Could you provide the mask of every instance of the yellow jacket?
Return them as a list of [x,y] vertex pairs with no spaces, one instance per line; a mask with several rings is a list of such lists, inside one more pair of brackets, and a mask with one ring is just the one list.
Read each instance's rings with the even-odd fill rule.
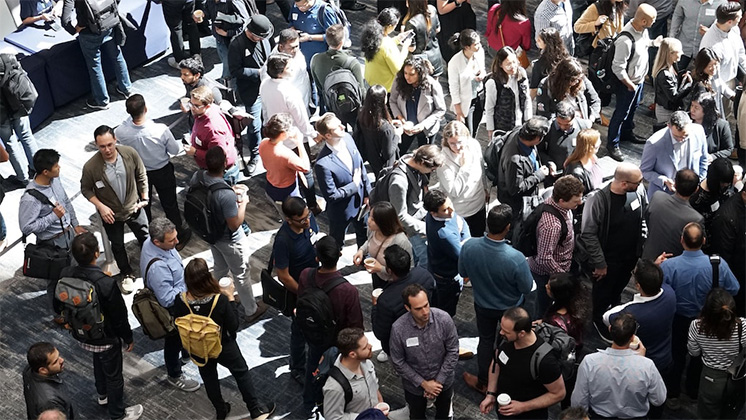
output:
[[378,51],[371,61],[366,60],[364,78],[370,87],[377,84],[384,86],[389,93],[396,75],[401,68],[408,55],[408,49],[400,49],[395,40],[385,35]]
[[584,33],[597,33],[592,42],[593,48],[596,48],[598,39],[603,39],[614,36],[621,32],[624,25],[622,11],[618,10],[613,19],[610,18],[597,30],[595,23],[599,16],[599,15],[595,2],[588,7],[578,19],[574,25],[574,31],[579,34]]

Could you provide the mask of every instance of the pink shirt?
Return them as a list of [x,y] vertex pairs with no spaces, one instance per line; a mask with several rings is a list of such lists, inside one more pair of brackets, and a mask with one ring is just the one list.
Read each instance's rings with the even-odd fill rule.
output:
[[[531,44],[531,21],[527,19],[523,21],[517,21],[507,15],[503,20],[502,25],[502,32],[506,45],[511,47],[515,50],[520,46],[525,51],[529,51]],[[488,11],[487,27],[486,34],[490,47],[496,51],[503,47],[503,43],[499,31],[495,28],[497,21],[500,4],[496,4]]]
[[204,114],[195,118],[192,131],[191,144],[197,150],[194,156],[197,164],[201,169],[207,169],[205,161],[205,155],[210,148],[217,146],[221,147],[225,151],[227,162],[227,168],[232,167],[236,161],[237,153],[234,142],[235,141],[233,132],[227,120],[218,106],[210,104],[207,108]]
[[266,171],[266,180],[273,186],[277,188],[285,188],[294,184],[296,180],[297,172],[308,172],[310,168],[309,162],[300,158],[297,154],[287,147],[282,143],[274,145],[267,139],[260,141],[259,150],[259,154]]

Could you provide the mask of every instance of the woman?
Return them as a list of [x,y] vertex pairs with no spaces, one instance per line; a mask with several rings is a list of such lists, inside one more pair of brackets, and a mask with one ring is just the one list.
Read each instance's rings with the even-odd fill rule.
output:
[[567,57],[558,63],[550,73],[539,85],[537,99],[537,114],[549,118],[553,116],[557,103],[564,101],[575,107],[575,117],[588,121],[588,127],[599,117],[601,107],[599,98],[594,88],[588,79],[583,73],[583,69],[579,62],[574,57]]
[[708,164],[719,158],[729,158],[734,147],[734,141],[730,129],[730,125],[727,121],[720,117],[717,107],[717,101],[712,93],[704,92],[692,100],[690,108],[690,114],[693,121],[703,127],[705,132],[708,146]]
[[679,76],[677,65],[683,53],[682,44],[678,39],[669,37],[663,39],[654,62],[652,73],[654,78],[655,96],[655,116],[659,124],[668,122],[673,112],[684,108],[684,98],[690,93],[692,86],[692,78],[689,72]]
[[[363,26],[361,34],[361,50],[366,60],[364,78],[370,86],[377,85],[383,85],[389,92],[396,75],[401,68],[409,53],[412,38],[403,33],[396,37],[392,38],[387,35],[393,30],[392,24],[383,25],[375,20],[371,20]],[[386,18],[398,20],[395,8],[383,10],[382,15],[386,14]]]
[[735,419],[741,407],[734,410],[730,409],[727,403],[726,385],[728,381],[728,374],[727,369],[731,366],[733,359],[746,344],[746,319],[737,317],[735,311],[735,303],[733,298],[726,290],[719,288],[714,288],[709,292],[699,318],[693,321],[690,326],[687,346],[689,354],[693,357],[701,356],[703,365],[701,376],[697,406],[698,418],[707,419]]
[[401,121],[391,119],[387,104],[387,91],[382,85],[373,85],[368,90],[361,110],[358,115],[356,131],[356,143],[364,159],[370,164],[372,171],[377,178],[383,168],[393,166],[398,159],[398,146],[402,134]]
[[464,218],[473,237],[482,236],[486,228],[486,202],[489,192],[483,173],[484,162],[480,143],[470,136],[468,128],[462,123],[457,121],[452,121],[446,125],[443,132],[442,151],[444,158],[444,163],[437,169],[437,173],[441,188],[452,201],[455,212]]
[[218,363],[228,369],[236,381],[239,390],[252,418],[274,413],[275,403],[264,404],[258,401],[247,366],[236,341],[236,335],[239,325],[239,303],[235,300],[233,283],[227,288],[220,288],[217,282],[210,272],[206,260],[199,258],[195,258],[187,264],[184,273],[184,279],[187,290],[174,300],[174,314],[176,318],[192,314],[207,316],[220,326],[221,334],[222,351],[216,359],[207,359],[205,365],[198,368],[209,399],[217,411],[217,419],[225,419],[232,408],[222,397],[217,368]]
[[398,73],[392,87],[389,102],[393,116],[402,122],[404,131],[399,149],[401,155],[405,155],[416,138],[419,146],[432,143],[440,127],[440,121],[445,113],[445,101],[440,83],[430,76],[426,60],[418,56],[413,56],[405,60],[403,67]]
[[704,92],[708,92],[713,93],[717,106],[718,111],[721,116],[725,115],[723,110],[722,97],[733,99],[736,93],[716,76],[719,72],[720,60],[716,52],[710,48],[703,48],[698,52],[694,62],[694,71],[692,76],[694,85],[691,94],[691,98],[698,98]]
[[585,328],[585,320],[590,318],[588,299],[588,293],[577,277],[569,273],[556,273],[551,275],[545,287],[546,293],[553,301],[543,316],[543,320],[562,329],[576,340],[576,352],[581,350],[583,346],[583,336]]
[[[704,217],[705,231],[710,233],[710,228],[714,217],[721,204],[729,198],[732,194],[731,186],[733,185],[735,172],[733,166],[728,157],[721,157],[716,159],[708,166],[708,170],[706,178],[701,182],[698,190],[690,197],[689,201],[692,207],[700,213]],[[707,248],[710,244],[706,243],[702,248]]]
[[372,277],[372,288],[383,288],[392,278],[386,271],[386,263],[384,257],[384,252],[387,247],[395,244],[400,246],[408,252],[414,261],[411,245],[397,214],[396,210],[390,202],[382,201],[373,205],[370,210],[368,220],[368,239],[359,249],[353,257],[354,265],[361,265],[365,257],[372,257],[376,261],[371,265],[365,267]]
[[489,45],[493,50],[497,51],[506,46],[510,46],[515,52],[520,48],[525,52],[530,49],[531,41],[531,22],[527,17],[525,0],[511,0],[492,6],[489,10],[487,20],[486,35]]
[[507,45],[498,51],[491,66],[492,75],[488,78],[485,86],[486,92],[485,108],[486,112],[486,122],[488,133],[488,138],[492,138],[493,131],[498,130],[507,132],[531,119],[532,113],[531,99],[528,93],[528,84],[526,72],[519,64],[514,50]]
[[[301,197],[297,180],[299,173],[307,173],[310,169],[310,162],[303,144],[303,137],[295,127],[292,117],[286,113],[280,113],[272,116],[264,126],[264,132],[267,137],[259,144],[259,154],[266,171],[267,183],[265,189],[269,197],[274,201],[282,202],[289,196]],[[298,151],[298,155],[283,143],[290,140]]]
[[550,74],[548,73],[562,60],[569,56],[567,50],[558,30],[551,27],[542,29],[536,37],[536,45],[541,51],[541,55],[533,64],[529,86],[532,99],[536,97],[538,87],[541,80]]
[[[603,171],[599,163],[597,153],[601,145],[600,131],[593,129],[583,129],[578,134],[576,138],[576,146],[573,152],[564,163],[564,174],[573,175],[583,183],[584,189],[583,197],[585,202],[585,197],[594,190],[601,188],[603,181]],[[573,224],[576,234],[580,234],[584,202],[572,213],[574,218]]]
[[480,34],[471,29],[467,29],[452,36],[448,43],[461,50],[448,62],[448,77],[449,89],[452,102],[452,109],[458,121],[465,123],[471,134],[475,136],[483,114],[484,104],[484,88],[482,82],[485,77],[485,64],[484,51],[481,46]]
[[448,41],[451,36],[466,29],[476,30],[476,16],[471,5],[471,0],[461,0],[457,1],[449,0],[436,0],[436,6],[441,24],[441,30],[438,34],[439,44],[442,46],[441,51],[444,61],[449,63],[452,58],[459,50],[459,48],[453,48],[449,46]]
[[407,0],[408,12],[403,21],[405,27],[405,31],[414,31],[414,44],[415,48],[412,54],[421,56],[429,61],[433,69],[432,73],[435,78],[439,77],[443,73],[444,65],[437,36],[441,29],[437,11],[434,6],[429,6],[427,0]]
[[622,31],[624,24],[624,12],[628,4],[626,0],[600,0],[590,4],[577,20],[574,24],[573,29],[578,34],[591,34],[592,38],[590,45],[594,50],[597,46],[599,40],[612,38]]

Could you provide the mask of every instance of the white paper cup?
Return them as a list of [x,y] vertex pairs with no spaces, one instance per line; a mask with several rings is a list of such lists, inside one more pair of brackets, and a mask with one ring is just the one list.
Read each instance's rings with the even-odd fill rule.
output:
[[640,346],[640,342],[639,338],[635,335],[633,339],[630,344],[630,349],[634,350],[638,350]]
[[383,402],[379,403],[374,407],[380,410],[385,414],[383,415],[388,415],[390,408],[389,404],[385,403],[386,402]]
[[186,108],[188,108],[190,105],[190,98],[186,97],[181,97],[183,98],[180,98],[181,105]]
[[248,188],[246,185],[240,184],[236,184],[233,188],[239,202],[245,201],[248,195]]
[[510,404],[511,400],[511,398],[508,394],[502,393],[497,396],[497,402],[500,407],[506,406],[506,405]]
[[193,15],[196,19],[196,22],[201,24],[204,18],[204,13],[203,11],[198,9],[197,11],[196,9]]
[[229,288],[232,283],[232,279],[229,277],[224,277],[219,280],[219,285],[221,289],[225,289]]
[[372,257],[368,257],[364,259],[364,265],[369,268],[372,268],[375,264],[376,259]]
[[377,299],[383,293],[383,289],[381,288],[377,288],[372,291],[372,296]]

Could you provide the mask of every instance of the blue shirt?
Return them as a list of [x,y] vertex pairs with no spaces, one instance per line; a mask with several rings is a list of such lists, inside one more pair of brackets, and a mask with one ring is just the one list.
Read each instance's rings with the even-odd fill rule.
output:
[[39,16],[40,14],[51,12],[54,5],[54,1],[50,0],[20,0],[20,15],[21,21],[29,17]]
[[415,124],[419,123],[417,116],[419,103],[420,98],[422,89],[419,87],[414,89],[411,96],[406,99],[406,119],[411,122]]
[[425,219],[428,244],[428,259],[430,272],[444,278],[451,279],[455,277],[458,273],[458,261],[462,246],[462,242],[470,238],[470,233],[469,228],[461,216],[454,213],[452,217],[446,220],[436,220],[429,212]]
[[[166,308],[173,306],[175,298],[181,293],[186,291],[186,286],[184,280],[184,270],[181,258],[175,248],[167,251],[160,248],[154,244],[151,238],[148,238],[143,245],[140,258],[140,271],[144,279],[148,279],[146,285],[153,291],[159,303]],[[153,258],[158,258],[161,260],[155,262],[151,265],[150,269],[146,271],[147,266]]]
[[[668,259],[661,264],[664,275],[664,282],[674,289],[677,301],[676,314],[688,318],[694,318],[698,316],[704,304],[707,295],[712,287],[712,266],[707,255],[700,250],[692,251],[685,250],[680,256]],[[719,285],[734,296],[739,291],[739,284],[725,260],[721,258],[719,269]]]
[[311,242],[311,229],[307,229],[300,233],[295,233],[285,221],[278,230],[274,243],[273,248],[274,267],[280,269],[288,269],[290,275],[294,280],[299,281],[301,272],[306,268],[313,267],[317,267],[315,249]]
[[[299,31],[312,35],[325,34],[326,29],[335,24],[340,23],[338,20],[331,7],[326,7],[324,13],[323,20],[321,20],[319,14],[323,0],[315,0],[314,4],[310,9],[302,13],[294,3],[292,8],[288,20],[289,25]],[[306,60],[306,64],[310,69],[310,61],[314,54],[320,53],[327,50],[327,45],[325,41],[308,41],[300,43],[300,49]]]

